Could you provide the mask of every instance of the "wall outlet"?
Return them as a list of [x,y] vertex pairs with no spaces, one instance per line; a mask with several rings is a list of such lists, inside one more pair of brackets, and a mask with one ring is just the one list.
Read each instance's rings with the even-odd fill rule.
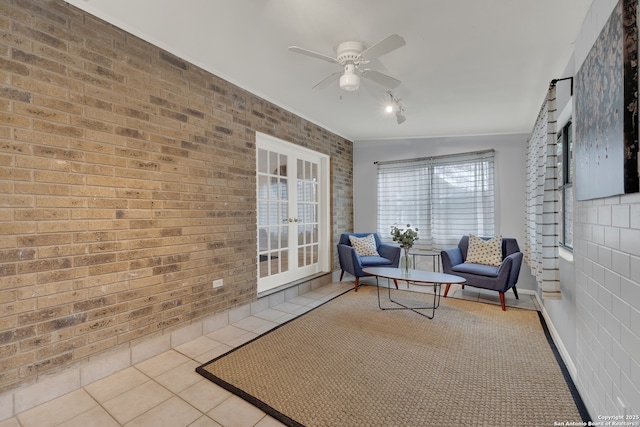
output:
[[218,288],[223,286],[223,279],[218,279],[213,281],[213,288]]

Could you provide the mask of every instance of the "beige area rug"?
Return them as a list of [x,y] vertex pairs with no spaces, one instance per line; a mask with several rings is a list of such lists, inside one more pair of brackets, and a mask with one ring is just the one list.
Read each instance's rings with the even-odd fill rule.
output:
[[[350,291],[242,346],[197,368],[199,373],[248,401],[289,426],[518,426],[553,426],[555,422],[588,421],[588,415],[563,366],[559,365],[556,351],[538,312],[508,308],[505,313],[497,306],[443,297],[433,321],[408,310],[379,310],[375,287],[362,286],[357,293]],[[425,295],[406,291],[397,291],[410,298],[421,298]]]

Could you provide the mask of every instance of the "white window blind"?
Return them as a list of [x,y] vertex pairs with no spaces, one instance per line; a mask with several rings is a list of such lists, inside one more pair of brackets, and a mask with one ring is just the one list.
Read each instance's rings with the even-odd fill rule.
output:
[[416,247],[438,250],[456,245],[462,235],[471,233],[483,236],[491,236],[495,234],[494,155],[493,149],[487,151],[400,161],[377,162],[377,224],[378,232],[384,241],[391,241],[390,230],[393,224],[403,227],[408,224],[419,229]]

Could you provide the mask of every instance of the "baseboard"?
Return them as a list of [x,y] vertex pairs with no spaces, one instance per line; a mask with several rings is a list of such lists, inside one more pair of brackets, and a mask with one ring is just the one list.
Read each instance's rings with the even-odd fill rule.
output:
[[535,297],[553,340],[561,356],[574,383],[576,382],[577,369],[554,325],[547,311],[546,310],[538,293],[534,291],[530,291]]

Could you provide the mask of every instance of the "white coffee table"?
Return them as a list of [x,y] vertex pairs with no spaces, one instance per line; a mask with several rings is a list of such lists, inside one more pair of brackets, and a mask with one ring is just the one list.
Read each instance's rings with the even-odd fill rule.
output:
[[[386,267],[367,267],[362,270],[368,274],[376,277],[376,284],[379,308],[383,310],[390,310],[407,309],[430,319],[435,316],[435,309],[439,307],[440,301],[441,285],[462,284],[467,281],[462,277],[443,273],[426,271],[411,269],[407,272],[403,269]],[[433,304],[425,306],[411,306],[398,301],[392,298],[390,282],[392,279],[397,289],[397,280],[406,281],[412,285],[433,287]],[[387,278],[388,300],[396,305],[393,306],[383,306],[381,301],[380,294],[379,278]],[[431,315],[425,313],[417,310],[431,310]]]

